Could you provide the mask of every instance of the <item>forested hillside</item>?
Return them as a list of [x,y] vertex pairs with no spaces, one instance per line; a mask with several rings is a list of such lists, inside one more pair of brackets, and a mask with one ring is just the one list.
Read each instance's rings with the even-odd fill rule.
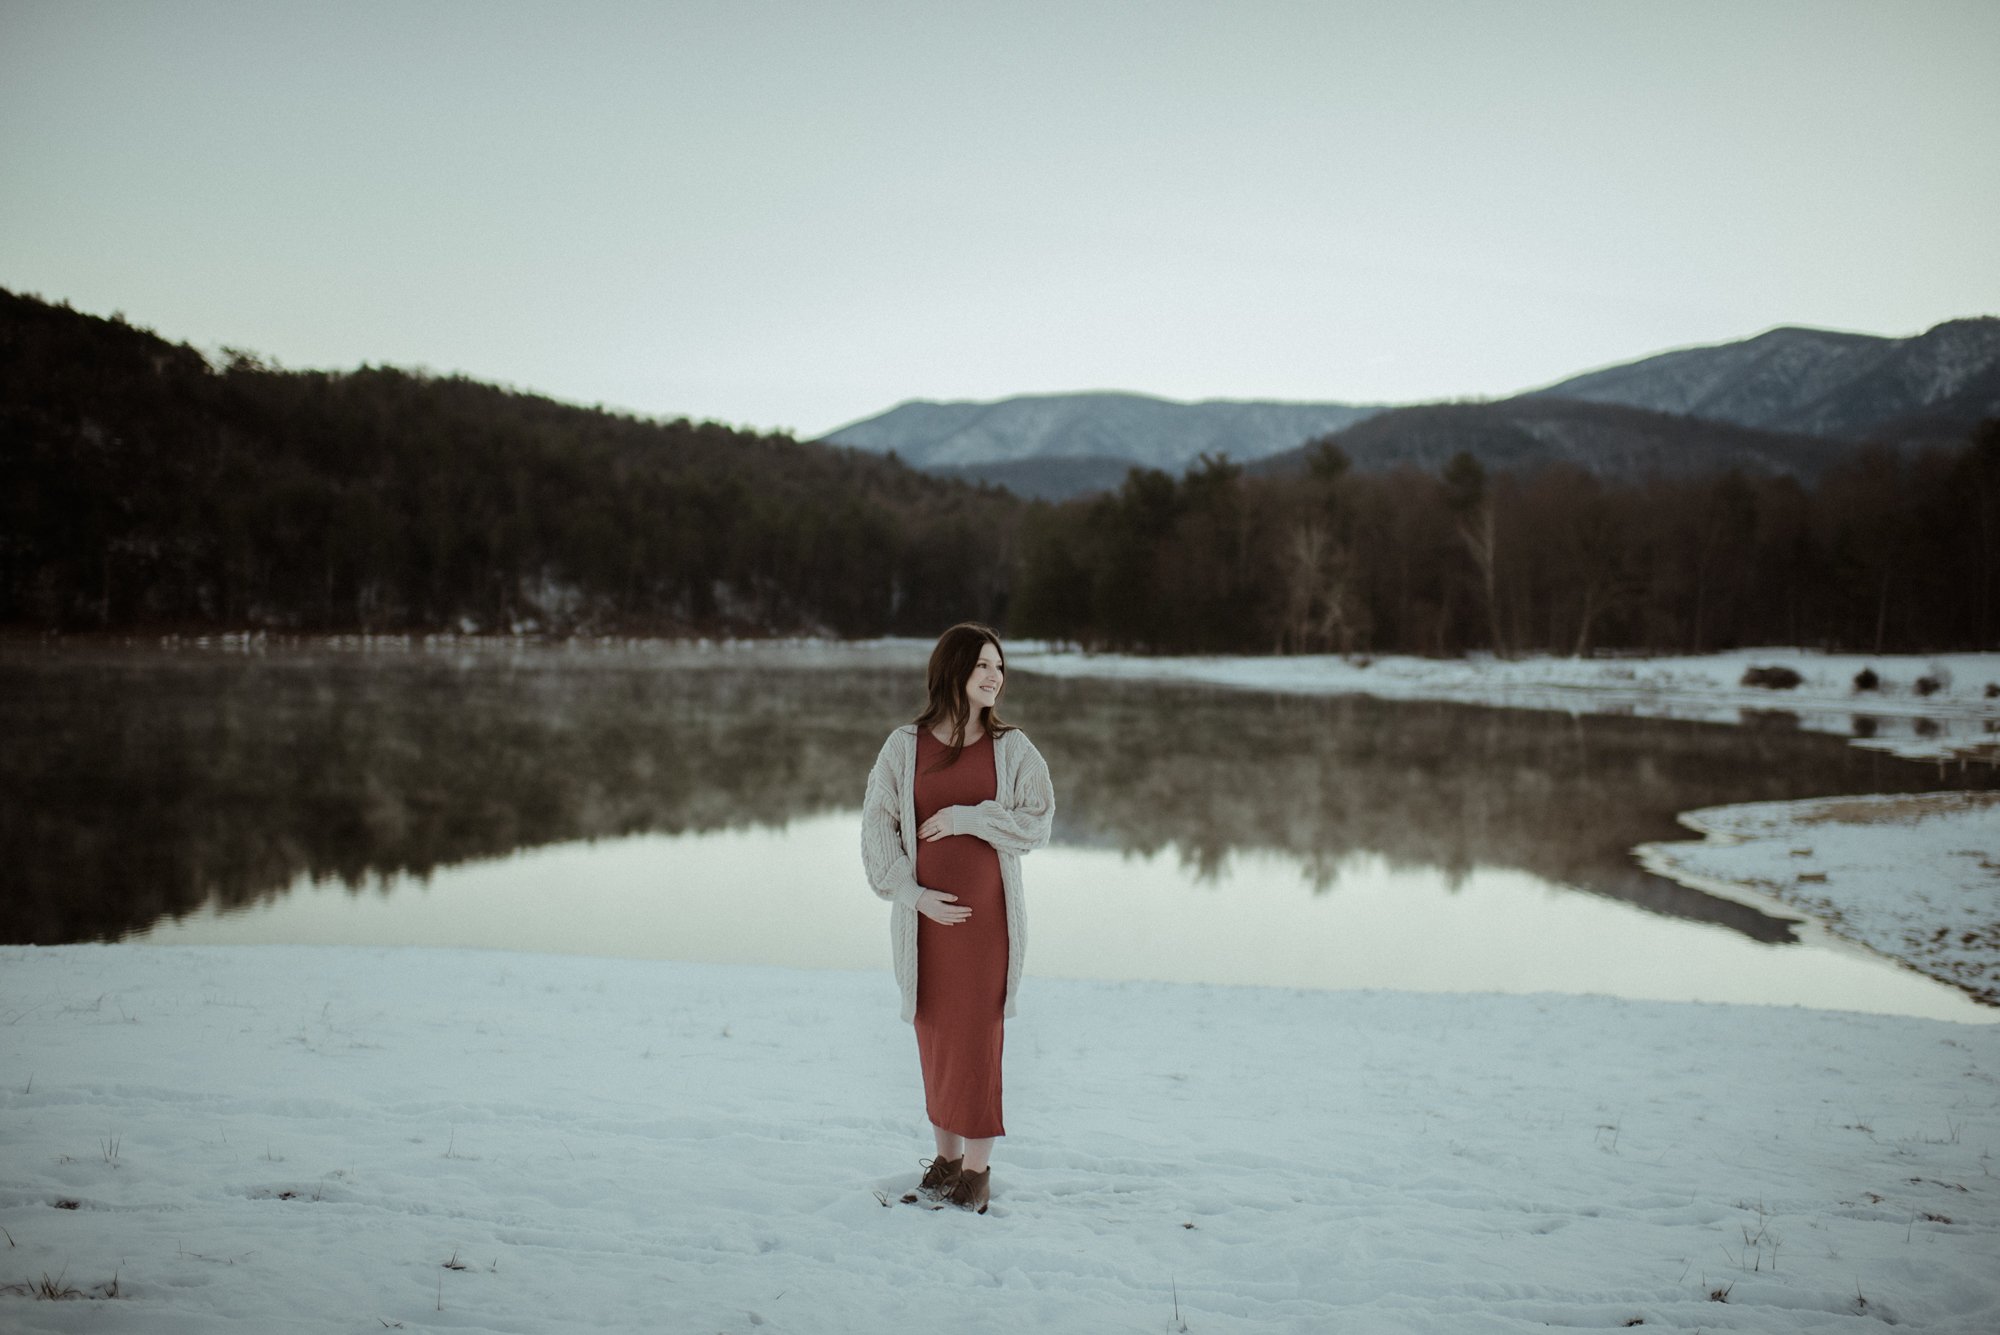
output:
[[464,629],[549,631],[922,633],[961,617],[1004,613],[1005,541],[1020,505],[1004,492],[936,481],[879,456],[705,424],[651,421],[563,404],[474,382],[383,368],[341,373],[274,370],[243,354],[215,370],[194,350],[122,323],[0,292],[0,623],[71,629],[210,626],[339,630]]
[[1576,414],[1653,415],[1573,404],[1496,425],[1497,406],[1409,410],[1351,430],[1355,442],[1422,426],[1423,448],[1354,468],[1337,441],[1321,441],[1285,476],[1257,476],[1212,455],[1181,476],[1137,468],[1113,494],[1052,504],[916,473],[889,457],[709,424],[646,421],[453,378],[380,368],[350,372],[280,371],[239,353],[218,369],[193,350],[124,324],[0,292],[0,624],[24,630],[232,629],[927,635],[966,616],[991,620],[1013,634],[1140,651],[1424,653],[1632,650],[1679,653],[1776,642],[1882,652],[2000,645],[2000,423],[1986,421],[1967,440],[1923,451],[1853,446],[1793,477],[1724,430],[1703,432],[1704,465],[1617,476],[1588,458],[1491,470],[1470,452],[1497,430],[1548,440]]
[[[1461,453],[1469,453],[1488,471],[1527,474],[1555,465],[1571,464],[1608,481],[1629,483],[1656,476],[1677,477],[1712,475],[1733,469],[1752,475],[1788,474],[1810,483],[1856,447],[1853,443],[1771,431],[1612,404],[1523,396],[1489,403],[1443,403],[1391,409],[1329,436],[1357,472],[1376,472],[1404,465],[1437,471]],[[1296,475],[1307,471],[1307,457],[1321,442],[1314,439],[1293,450],[1246,465],[1253,474]]]

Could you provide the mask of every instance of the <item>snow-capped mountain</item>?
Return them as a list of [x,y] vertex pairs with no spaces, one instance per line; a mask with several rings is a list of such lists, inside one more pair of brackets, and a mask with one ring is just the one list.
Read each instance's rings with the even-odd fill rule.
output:
[[1945,322],[1918,336],[1900,339],[1787,326],[1739,342],[1673,351],[1570,378],[1526,396],[1614,403],[1774,430],[1853,440],[1882,435],[1899,440],[1951,434],[2000,411],[2000,318],[1982,317]]
[[1179,472],[1205,453],[1225,453],[1239,462],[1275,454],[1357,422],[1380,409],[1335,403],[1290,403],[1216,400],[1186,403],[1131,393],[1101,392],[1021,396],[992,402],[911,401],[828,434],[826,441],[876,452],[894,452],[915,467],[936,470],[1037,459],[1106,460]]

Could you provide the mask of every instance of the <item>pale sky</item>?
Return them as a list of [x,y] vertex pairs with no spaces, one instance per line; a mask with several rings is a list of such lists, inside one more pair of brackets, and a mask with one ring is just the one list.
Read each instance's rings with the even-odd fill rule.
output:
[[583,403],[815,434],[902,402],[1095,388],[1209,397],[1380,402],[1501,395],[1651,352],[1802,324],[1901,336],[2000,305],[2000,4],[1993,0],[1358,3],[855,2],[118,3],[0,0],[0,286],[131,320],[207,350],[231,343],[301,368],[386,363],[462,373]]

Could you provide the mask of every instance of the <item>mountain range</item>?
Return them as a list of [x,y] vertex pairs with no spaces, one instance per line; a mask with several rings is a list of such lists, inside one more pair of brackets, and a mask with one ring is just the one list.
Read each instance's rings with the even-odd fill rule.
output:
[[1135,393],[1087,392],[1014,397],[990,403],[912,401],[829,434],[827,442],[882,453],[894,452],[907,463],[931,473],[996,483],[1027,495],[1070,495],[1116,486],[1133,465],[1181,471],[1207,452],[1245,461],[1273,455],[1355,424],[1382,409],[1335,403],[1311,404],[1221,400],[1185,403]]
[[1845,440],[1876,438],[1898,441],[1960,435],[1965,427],[2000,410],[2000,317],[1952,320],[1914,337],[1900,339],[1790,327],[1779,328],[1740,342],[1669,352],[1567,379],[1530,395],[1638,407],[1752,427]]
[[1978,421],[2000,415],[2000,317],[1951,320],[1907,339],[1784,326],[1738,342],[1668,352],[1581,374],[1500,402],[1400,406],[1214,400],[1188,404],[1138,394],[1102,392],[1023,396],[991,402],[910,402],[829,433],[827,442],[896,455],[927,472],[1002,485],[1023,495],[1057,499],[1115,487],[1133,466],[1181,472],[1204,455],[1222,455],[1273,474],[1302,468],[1305,445],[1331,438],[1359,468],[1436,467],[1463,449],[1491,468],[1526,468],[1566,460],[1608,477],[1685,474],[1731,467],[1810,478],[1862,441],[1906,447],[1962,441]]

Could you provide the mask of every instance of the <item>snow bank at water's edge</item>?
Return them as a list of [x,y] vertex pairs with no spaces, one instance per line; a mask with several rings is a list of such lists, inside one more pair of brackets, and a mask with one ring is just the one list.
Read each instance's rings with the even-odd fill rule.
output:
[[[1554,657],[1434,659],[1403,655],[1368,658],[1333,655],[1166,657],[1058,652],[1039,647],[1012,651],[1010,666],[1048,675],[1191,681],[1284,692],[1354,694],[1584,713],[1612,713],[1730,723],[1751,715],[1790,714],[1801,727],[1849,736],[1858,744],[1913,758],[1944,759],[1968,754],[2000,760],[2000,652],[1919,656],[1823,654],[1802,649],[1750,649],[1710,655],[1634,658],[1568,658]],[[1743,685],[1745,673],[1755,667],[1791,668],[1802,680],[1787,689]],[[1860,690],[1855,681],[1865,670],[1874,672],[1878,685]]]
[[1709,808],[1684,814],[1680,820],[1707,840],[1642,845],[1636,853],[1648,869],[1694,888],[1748,901],[1759,907],[1805,912],[1836,934],[1962,989],[1988,1004],[2000,1004],[2000,793],[1943,792],[1830,798]]

